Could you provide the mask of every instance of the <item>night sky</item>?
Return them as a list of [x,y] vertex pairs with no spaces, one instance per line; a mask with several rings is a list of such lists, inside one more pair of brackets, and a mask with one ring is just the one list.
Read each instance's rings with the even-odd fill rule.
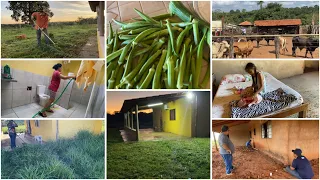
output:
[[114,91],[109,91],[107,94],[107,112],[113,114],[115,110],[116,111],[120,111],[121,108],[123,104],[124,100],[131,99],[146,97],[153,96],[161,95],[165,94],[169,94],[178,93],[182,91],[138,91]]

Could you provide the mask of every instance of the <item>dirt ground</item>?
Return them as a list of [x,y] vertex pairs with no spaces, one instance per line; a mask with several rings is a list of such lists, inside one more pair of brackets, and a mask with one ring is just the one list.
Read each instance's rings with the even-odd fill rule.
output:
[[91,36],[93,37],[90,37],[88,41],[83,47],[80,53],[79,57],[90,58],[98,58],[99,56],[98,52],[97,37],[95,36]]
[[[224,162],[220,154],[213,147],[212,158],[212,178],[215,179],[293,179],[295,178],[283,170],[284,165],[276,161],[264,154],[258,151],[250,151],[243,147],[236,147],[236,151],[233,156],[234,160],[233,163],[236,168],[232,176],[228,176],[226,175]],[[319,159],[313,160],[311,162],[315,176],[314,175],[314,179],[319,179]]]
[[[251,54],[248,58],[275,58],[275,50],[274,41],[269,41],[269,46],[267,45],[267,41],[264,40],[259,42],[259,48],[255,47],[257,46],[257,42],[256,41],[252,42],[254,43],[254,48]],[[304,58],[306,50],[305,48],[300,51],[301,50],[297,48],[296,51],[296,57],[293,57],[292,54],[292,37],[286,37],[287,41],[287,45],[286,46],[288,50],[288,52],[285,52],[285,55],[280,54],[280,58]],[[313,57],[315,58],[319,58],[319,48],[317,48],[313,53]],[[309,52],[308,51],[307,58],[311,58],[311,56]]]

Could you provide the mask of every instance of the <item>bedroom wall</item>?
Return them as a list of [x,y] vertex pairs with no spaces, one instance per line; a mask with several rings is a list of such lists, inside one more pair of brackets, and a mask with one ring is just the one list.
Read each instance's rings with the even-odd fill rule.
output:
[[239,60],[235,61],[229,60],[220,60],[218,61],[212,61],[212,72],[215,76],[217,86],[220,82],[222,77],[228,74],[244,74],[245,72],[244,67],[245,67],[247,63],[251,62],[255,64],[256,65],[258,69],[263,71],[268,72],[274,76],[275,78],[280,79],[290,77],[297,75],[303,74],[305,66],[305,61],[303,60],[290,60],[292,61],[284,60],[276,60],[278,61],[270,60]]

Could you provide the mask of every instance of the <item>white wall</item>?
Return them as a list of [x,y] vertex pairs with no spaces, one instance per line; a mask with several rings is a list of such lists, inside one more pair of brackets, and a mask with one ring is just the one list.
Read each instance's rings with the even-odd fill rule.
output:
[[305,61],[303,60],[289,60],[291,61],[285,60],[220,60],[216,61],[212,61],[212,73],[215,74],[217,86],[220,82],[222,77],[228,74],[244,74],[245,70],[244,69],[247,63],[251,62],[255,64],[259,70],[267,72],[274,76],[275,78],[280,79],[289,77],[297,75],[304,74],[303,73],[305,66]]

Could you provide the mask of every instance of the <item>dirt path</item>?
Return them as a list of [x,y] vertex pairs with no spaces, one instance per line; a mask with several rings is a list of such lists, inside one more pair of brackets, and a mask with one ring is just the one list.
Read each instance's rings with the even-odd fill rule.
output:
[[[269,46],[267,45],[267,41],[263,40],[264,41],[260,41],[259,46],[261,47],[257,48],[256,47],[257,44],[255,40],[254,43],[254,48],[249,58],[275,58],[275,50],[274,41],[269,41]],[[285,52],[285,55],[280,54],[280,58],[304,58],[306,50],[305,48],[300,51],[297,47],[296,52],[296,57],[293,57],[292,54],[292,37],[286,37],[287,43],[286,45],[288,52]],[[319,48],[317,48],[313,53],[313,57],[315,58],[319,58]],[[307,56],[310,60],[311,58],[311,56],[309,52],[308,52]]]
[[[283,165],[275,161],[271,158],[265,155],[258,151],[249,151],[244,147],[237,147],[236,152],[233,156],[234,160],[234,164],[236,168],[233,175],[229,176],[226,175],[224,162],[220,154],[214,148],[212,154],[212,178],[215,179],[295,179],[291,175],[282,170]],[[313,166],[314,174],[315,174],[314,178],[317,179],[319,178],[319,160],[315,161],[310,162]],[[272,176],[269,174],[272,173]]]
[[86,58],[99,58],[98,49],[97,40],[96,36],[93,36],[89,38],[87,42],[83,47],[79,55],[79,57]]

